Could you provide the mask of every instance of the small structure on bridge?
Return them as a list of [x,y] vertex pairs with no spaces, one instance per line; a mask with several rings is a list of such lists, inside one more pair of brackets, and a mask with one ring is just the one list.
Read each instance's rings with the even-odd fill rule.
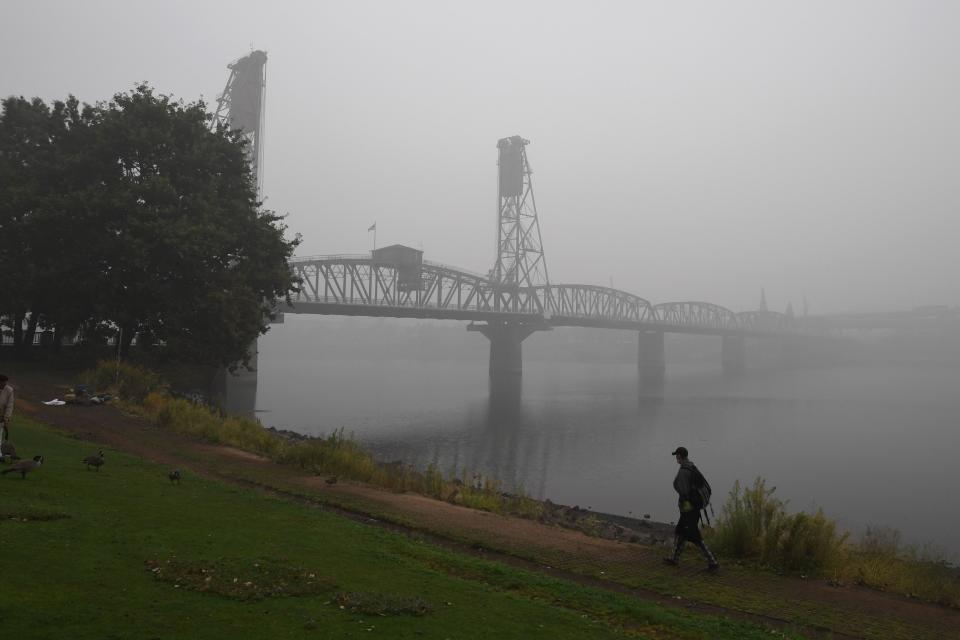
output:
[[399,244],[395,244],[371,251],[372,263],[376,266],[390,266],[396,270],[398,280],[397,284],[400,291],[409,291],[423,288],[422,269],[422,259],[423,251]]

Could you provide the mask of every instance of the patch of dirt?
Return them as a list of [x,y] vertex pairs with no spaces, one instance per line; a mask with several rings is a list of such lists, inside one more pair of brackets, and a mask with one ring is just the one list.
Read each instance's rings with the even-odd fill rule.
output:
[[196,445],[199,451],[228,458],[256,464],[271,464],[271,459],[233,447],[222,445]]
[[579,555],[583,554],[596,555],[610,560],[622,559],[622,553],[628,546],[601,538],[588,536],[578,531],[542,524],[533,520],[497,514],[448,503],[415,493],[396,493],[359,483],[341,480],[332,485],[328,485],[325,478],[317,476],[305,476],[298,482],[305,487],[357,497],[409,515],[429,531],[448,532],[461,539],[473,537],[498,542],[496,548],[544,546]]

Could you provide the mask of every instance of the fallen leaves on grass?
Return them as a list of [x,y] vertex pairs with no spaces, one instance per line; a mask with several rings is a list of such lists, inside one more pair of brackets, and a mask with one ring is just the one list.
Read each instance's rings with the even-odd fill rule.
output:
[[274,597],[313,595],[332,591],[337,585],[331,580],[310,569],[264,558],[250,559],[183,560],[172,558],[164,561],[148,560],[144,564],[157,580],[171,584],[173,588],[211,593],[236,600],[251,601]]
[[29,522],[34,521],[39,522],[52,521],[70,518],[69,514],[58,512],[34,511],[25,511],[23,512],[0,512],[0,521]]
[[395,594],[371,592],[339,592],[335,598],[335,602],[343,609],[347,609],[353,612],[379,616],[396,615],[406,615],[422,616],[431,612],[432,608],[429,604],[419,597],[404,596]]

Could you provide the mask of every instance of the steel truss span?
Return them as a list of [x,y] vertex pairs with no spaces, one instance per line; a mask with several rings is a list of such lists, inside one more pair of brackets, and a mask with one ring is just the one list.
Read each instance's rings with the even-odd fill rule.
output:
[[721,306],[704,302],[687,301],[683,302],[671,302],[658,304],[654,308],[658,319],[667,323],[690,327],[710,327],[720,331],[741,329],[741,325],[737,314]]
[[291,269],[300,282],[300,291],[292,297],[293,306],[281,310],[287,313],[452,319],[478,321],[509,321],[541,326],[575,326],[705,334],[764,335],[790,333],[796,330],[791,317],[771,312],[753,312],[738,314],[719,306],[701,302],[676,302],[653,305],[645,299],[626,292],[601,286],[552,284],[524,287],[504,285],[482,276],[437,263],[423,262],[418,283],[403,282],[395,265],[374,262],[369,256],[345,256],[341,255],[295,259],[290,262]]

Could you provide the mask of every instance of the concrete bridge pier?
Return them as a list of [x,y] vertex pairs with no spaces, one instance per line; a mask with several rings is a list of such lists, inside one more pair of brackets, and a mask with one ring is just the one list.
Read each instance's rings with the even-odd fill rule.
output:
[[489,374],[492,379],[498,380],[522,376],[522,341],[534,332],[546,328],[539,326],[521,323],[500,321],[496,322],[492,321],[485,324],[477,324],[471,323],[466,330],[480,332],[490,340]]
[[224,367],[220,367],[216,372],[211,387],[211,399],[214,405],[228,413],[252,418],[255,414],[256,397],[257,389],[258,340],[254,339],[248,350],[249,360],[249,369],[241,366],[237,371],[232,373]]
[[745,338],[741,336],[734,336],[722,335],[721,354],[722,370],[725,375],[738,376],[746,372],[746,357]]
[[638,336],[638,367],[640,374],[640,379],[643,386],[649,388],[657,388],[662,387],[665,381],[665,334],[661,331],[639,331]]

